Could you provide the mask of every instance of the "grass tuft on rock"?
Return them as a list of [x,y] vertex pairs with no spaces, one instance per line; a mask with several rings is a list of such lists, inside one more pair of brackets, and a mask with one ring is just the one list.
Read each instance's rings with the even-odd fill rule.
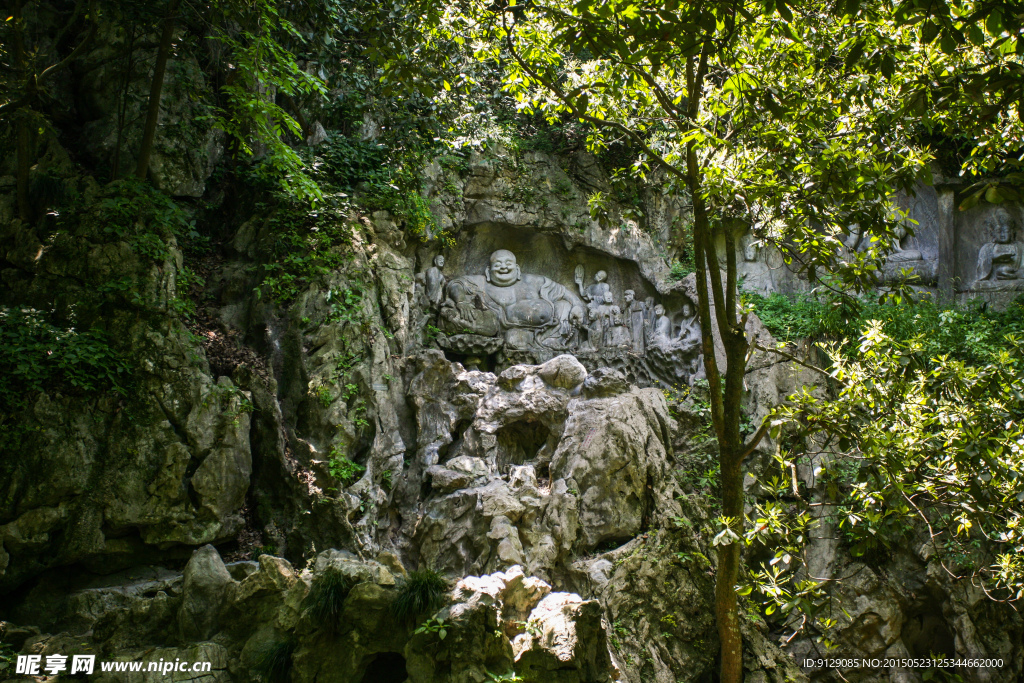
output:
[[398,620],[408,620],[436,610],[444,604],[446,593],[449,587],[448,581],[437,572],[429,569],[423,569],[411,573],[409,577],[400,587],[390,606],[390,614]]
[[272,642],[261,649],[255,654],[253,669],[257,680],[263,683],[288,683],[292,666],[292,657],[297,645],[293,639]]
[[329,567],[314,579],[310,591],[304,600],[304,615],[319,628],[331,632],[335,631],[340,624],[340,620],[345,601],[354,584],[350,578],[344,575],[338,567]]

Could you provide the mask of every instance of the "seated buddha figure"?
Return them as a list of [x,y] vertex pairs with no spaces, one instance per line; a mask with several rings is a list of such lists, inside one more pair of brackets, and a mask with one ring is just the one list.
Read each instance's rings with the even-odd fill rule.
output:
[[991,241],[980,247],[977,265],[977,278],[972,289],[1016,289],[1024,278],[1024,243],[1018,240],[1013,219],[1005,209],[999,208],[990,215],[987,225]]
[[[511,348],[526,348],[534,344],[555,348],[565,348],[583,321],[584,307],[579,298],[567,288],[544,276],[523,273],[513,252],[502,249],[492,253],[484,275],[466,275],[454,279],[448,284],[446,305],[458,309],[468,301],[479,301],[496,316],[499,328]],[[479,334],[488,334],[488,330],[467,330]]]

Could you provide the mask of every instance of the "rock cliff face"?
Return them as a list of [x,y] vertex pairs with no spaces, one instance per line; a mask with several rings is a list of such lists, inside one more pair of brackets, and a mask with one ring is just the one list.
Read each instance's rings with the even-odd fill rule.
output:
[[[139,257],[130,237],[81,230],[30,248],[6,201],[2,305],[68,310],[116,280],[139,295],[81,311],[82,322],[102,319],[108,334],[130,349],[137,372],[128,399],[41,393],[17,418],[25,435],[0,468],[0,635],[18,651],[36,654],[98,654],[101,660],[210,661],[205,681],[478,683],[490,680],[571,683],[713,681],[718,657],[713,605],[712,500],[683,481],[686,468],[709,455],[693,315],[694,281],[671,279],[659,242],[678,209],[651,195],[643,228],[614,204],[603,221],[591,217],[582,188],[608,185],[595,161],[582,153],[567,164],[538,152],[516,155],[500,149],[472,156],[461,172],[431,164],[425,191],[450,244],[432,237],[413,243],[387,212],[337,218],[350,239],[335,249],[339,264],[282,305],[258,294],[258,273],[272,261],[276,225],[259,214],[230,232],[217,255],[204,261],[199,309],[186,326],[179,317],[181,252],[172,237],[161,238],[167,252],[151,263]],[[920,656],[933,648],[961,656],[1006,658],[1005,669],[973,680],[1010,681],[1021,673],[1021,622],[936,572],[924,547],[876,567],[855,562],[827,543],[815,546],[823,570],[841,576],[837,652],[860,656]],[[754,420],[812,379],[796,365],[758,354],[747,373],[747,414]],[[201,195],[217,152],[216,140],[203,131],[203,153],[165,149],[156,165],[157,182],[177,195]],[[744,622],[748,681],[805,680],[758,616]],[[408,616],[395,613],[397,599],[418,584],[413,569],[438,571],[449,583],[440,601]],[[315,585],[340,575],[336,610],[324,619]],[[95,111],[93,154],[107,154],[111,112]],[[96,681],[156,681],[160,675],[97,674]],[[775,449],[766,440],[750,463],[755,470]],[[796,640],[789,645],[801,657],[814,652],[815,642]],[[747,331],[768,346],[770,339],[754,317]],[[67,173],[86,192],[100,192],[92,180]],[[70,167],[57,148],[52,168]],[[191,115],[180,106],[170,112],[176,122]],[[919,680],[907,670],[891,680]]]

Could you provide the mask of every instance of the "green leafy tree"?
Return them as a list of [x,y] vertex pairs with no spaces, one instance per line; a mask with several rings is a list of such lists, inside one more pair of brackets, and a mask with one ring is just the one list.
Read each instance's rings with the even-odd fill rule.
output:
[[[799,610],[804,615],[800,628],[827,638],[832,622],[827,616],[829,577],[812,577],[806,570],[809,533],[824,520],[812,508],[831,509],[830,521],[853,557],[887,553],[923,533],[929,539],[930,553],[952,581],[967,580],[983,588],[991,600],[1014,603],[1024,598],[1024,396],[1020,390],[1024,366],[1024,349],[1018,336],[1009,333],[998,345],[952,346],[960,357],[935,353],[935,338],[964,323],[956,311],[947,311],[939,328],[899,338],[885,332],[882,320],[867,321],[855,355],[835,344],[826,346],[835,396],[824,400],[805,391],[774,411],[773,424],[792,430],[786,446],[778,452],[779,474],[761,481],[767,498],[757,505],[754,524],[745,536],[748,543],[773,550],[745,590],[757,587],[772,612]],[[798,460],[812,465],[818,493],[811,497],[800,491],[795,466]]]
[[[904,89],[905,105],[921,118],[922,125],[945,150],[941,153],[951,165],[960,164],[960,174],[976,181],[964,195],[961,208],[968,208],[983,200],[993,203],[1020,199],[1024,176],[1021,172],[1021,153],[1024,146],[1024,68],[1019,57],[1024,53],[1024,4],[1016,0],[903,0],[881,21],[868,17],[859,22],[857,37],[849,60],[855,69],[884,69],[891,74],[911,57],[916,64],[913,78]],[[892,40],[886,22],[891,21],[910,29],[909,40]]]

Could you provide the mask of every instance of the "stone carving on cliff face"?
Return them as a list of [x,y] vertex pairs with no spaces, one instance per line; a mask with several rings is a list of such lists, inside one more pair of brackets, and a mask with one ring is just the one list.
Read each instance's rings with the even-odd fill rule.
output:
[[610,286],[606,281],[607,277],[607,273],[600,269],[594,276],[595,283],[588,287],[584,287],[584,281],[585,269],[582,263],[575,268],[574,278],[583,300],[588,302],[597,301],[602,301],[607,293],[610,293]]
[[661,348],[666,349],[671,345],[671,332],[672,328],[671,321],[665,313],[665,307],[658,303],[653,310],[656,316],[651,335],[653,344]]
[[[464,357],[464,361],[475,368],[504,363],[540,362],[560,352],[571,351],[591,365],[611,365],[646,383],[657,378],[672,383],[690,380],[700,345],[700,329],[691,303],[687,301],[679,312],[671,313],[651,296],[639,301],[635,289],[625,290],[621,306],[617,301],[605,270],[596,271],[591,285],[585,285],[586,271],[582,263],[574,269],[575,290],[542,275],[523,273],[515,253],[501,248],[491,254],[483,275],[471,274],[448,278],[442,272],[444,258],[436,257],[431,268],[417,276],[418,304],[428,317],[436,314],[441,333],[437,344]],[[483,359],[497,353],[497,358],[487,362]]]
[[635,300],[635,294],[634,290],[626,290],[624,293],[626,311],[632,344],[632,349],[635,354],[640,355],[644,355],[645,351],[645,334],[644,329],[646,316],[645,303]]
[[679,331],[676,338],[676,343],[685,350],[697,349],[702,344],[701,335],[701,331],[697,316],[692,307],[689,303],[685,303],[682,310],[682,320]]
[[893,251],[888,257],[888,262],[898,262],[917,261],[922,260],[922,252],[916,249],[910,248],[911,237],[908,230],[901,224],[896,230],[896,238],[892,245]]
[[[905,225],[898,225],[895,231],[895,237],[890,244],[890,249],[881,268],[882,282],[893,282],[906,280],[905,270],[910,269],[914,284],[929,285],[935,284],[938,263],[936,258],[927,256],[918,248],[917,239]],[[858,224],[850,228],[850,235],[842,241],[850,252],[865,251],[876,244],[877,238],[865,234]]]
[[454,279],[447,285],[447,298],[443,305],[442,316],[446,321],[447,332],[493,336],[502,333],[507,345],[514,349],[527,349],[535,345],[552,349],[565,349],[575,337],[576,328],[583,323],[584,310],[582,302],[568,289],[544,276],[523,273],[513,253],[507,250],[498,250],[492,253],[484,275],[465,275]]
[[433,306],[437,306],[442,302],[444,286],[446,282],[446,278],[443,274],[442,269],[444,266],[445,260],[443,255],[437,255],[433,261],[434,265],[425,272],[424,276],[426,297]]
[[973,291],[999,291],[1024,289],[1024,242],[1020,241],[1016,224],[1008,212],[999,207],[988,218],[987,225],[990,241],[980,247],[977,264],[977,275],[972,287]]

